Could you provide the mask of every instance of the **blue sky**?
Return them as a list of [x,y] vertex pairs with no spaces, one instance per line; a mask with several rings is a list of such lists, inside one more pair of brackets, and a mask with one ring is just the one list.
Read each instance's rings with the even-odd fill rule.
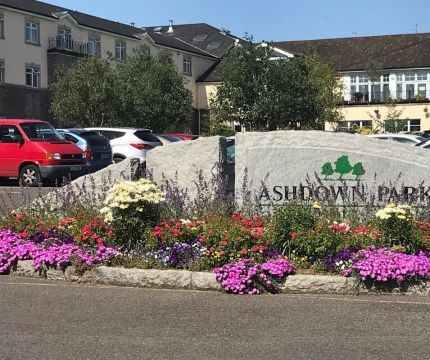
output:
[[238,36],[243,36],[246,32],[254,36],[255,40],[275,41],[376,35],[406,33],[414,33],[417,25],[418,32],[430,32],[430,0],[291,0],[166,0],[162,1],[146,0],[44,0],[47,2],[112,20],[127,23],[133,22],[138,26],[167,25],[169,20],[173,19],[175,23],[192,23],[205,22],[220,28],[225,27]]

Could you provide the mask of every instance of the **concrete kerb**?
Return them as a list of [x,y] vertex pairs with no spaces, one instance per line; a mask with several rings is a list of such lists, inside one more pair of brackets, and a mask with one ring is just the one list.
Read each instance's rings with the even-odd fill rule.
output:
[[[10,272],[12,276],[40,278],[92,284],[96,284],[131,287],[210,291],[222,291],[220,284],[216,281],[215,274],[207,272],[194,272],[183,270],[130,269],[124,268],[102,266],[96,267],[82,275],[78,275],[72,265],[64,271],[50,268],[39,271],[34,271],[31,260],[17,262],[17,267]],[[425,282],[403,289],[396,287],[390,289],[367,287],[351,278],[345,278],[341,276],[323,275],[290,275],[280,288],[280,293],[287,294],[309,294],[332,295],[371,295],[390,294],[430,296],[430,282]]]

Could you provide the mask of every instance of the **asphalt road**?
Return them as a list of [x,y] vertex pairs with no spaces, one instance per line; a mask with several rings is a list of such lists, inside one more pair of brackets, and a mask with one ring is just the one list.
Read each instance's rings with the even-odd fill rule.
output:
[[211,292],[176,291],[79,285],[57,282],[14,278],[9,276],[0,276],[0,359],[231,359],[430,359],[430,351],[428,347],[430,298],[392,296],[370,297],[339,297],[287,295],[270,295],[243,297]]
[[19,207],[30,202],[35,199],[46,194],[53,189],[52,187],[42,186],[44,187],[28,188],[18,186],[17,181],[7,180],[1,180],[0,185],[0,216],[3,214]]

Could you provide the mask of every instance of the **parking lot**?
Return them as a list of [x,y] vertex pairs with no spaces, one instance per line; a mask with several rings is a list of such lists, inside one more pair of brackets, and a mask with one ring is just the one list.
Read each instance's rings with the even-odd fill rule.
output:
[[46,194],[54,188],[48,186],[32,188],[26,188],[18,186],[17,180],[2,180],[0,183],[0,216],[10,211],[28,203],[37,198]]

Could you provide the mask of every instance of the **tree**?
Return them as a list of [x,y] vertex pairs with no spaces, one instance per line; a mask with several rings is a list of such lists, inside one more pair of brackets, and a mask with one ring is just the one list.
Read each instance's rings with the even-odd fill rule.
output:
[[398,133],[404,131],[407,124],[407,120],[400,119],[400,118],[404,110],[399,110],[394,100],[389,98],[385,104],[386,115],[383,118],[378,109],[375,115],[369,112],[367,113],[372,119],[376,125],[375,129],[379,132]]
[[146,51],[136,51],[128,61],[115,64],[112,60],[90,56],[86,57],[78,61],[72,69],[59,73],[52,87],[53,95],[52,111],[55,116],[64,120],[66,126],[80,127],[95,126],[125,126],[150,128],[155,131],[160,132],[175,129],[179,126],[188,127],[191,120],[192,106],[192,93],[186,89],[183,76],[179,74],[170,56],[166,53],[161,53],[155,58],[149,56]]
[[185,86],[185,79],[177,70],[171,57],[168,53],[162,52],[156,57],[152,57],[144,51],[136,51],[132,57],[118,66],[119,89],[122,115],[121,121],[123,125],[150,128],[157,132],[173,130],[180,126],[187,127],[191,120],[192,106],[192,94]]
[[290,58],[272,59],[272,45],[254,44],[252,36],[247,36],[244,41],[231,49],[221,62],[220,67],[222,82],[215,97],[211,103],[211,109],[219,122],[234,121],[254,129],[269,130],[281,128],[296,128],[323,129],[326,121],[332,122],[337,121],[341,118],[338,106],[341,92],[336,73],[330,66],[323,64],[315,54]]
[[327,180],[328,176],[330,176],[334,174],[334,169],[333,171],[332,164],[329,162],[328,162],[324,164],[322,168],[322,175],[325,175],[325,180]]
[[364,175],[365,173],[365,171],[363,167],[362,163],[357,163],[353,166],[352,173],[352,174],[356,176],[356,180],[359,180],[360,176]]
[[343,175],[350,173],[353,169],[349,161],[348,156],[344,155],[343,155],[336,160],[335,165],[335,172],[340,173],[339,180],[342,180]]
[[63,70],[56,73],[56,79],[51,88],[53,96],[51,107],[51,111],[55,117],[63,119],[65,126],[85,127],[86,126],[105,126],[114,125],[118,119],[120,104],[116,85],[117,83],[115,70],[110,60],[89,56],[79,60],[73,68],[68,71]]

